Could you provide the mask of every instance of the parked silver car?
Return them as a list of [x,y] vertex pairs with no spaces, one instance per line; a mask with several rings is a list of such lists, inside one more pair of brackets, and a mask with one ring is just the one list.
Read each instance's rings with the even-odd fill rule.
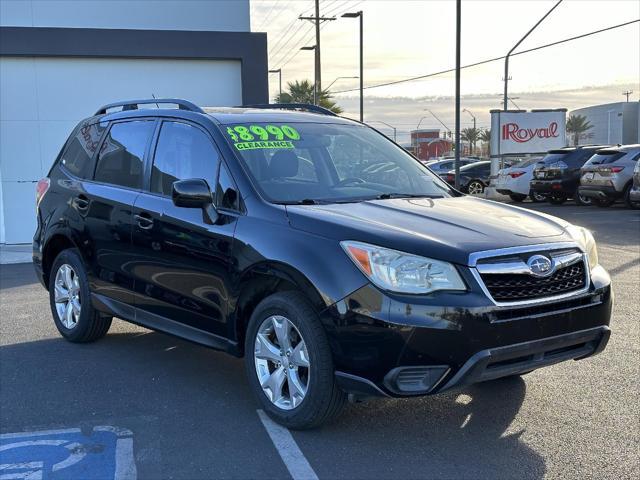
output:
[[[435,173],[439,175],[445,174],[451,170],[455,169],[455,159],[445,159],[441,160],[424,162],[423,163],[431,169]],[[460,167],[473,163],[477,162],[478,160],[474,158],[462,157],[460,159]]]
[[598,206],[609,206],[619,199],[623,200],[628,206],[632,206],[631,194],[634,170],[640,157],[640,144],[636,144],[608,148],[600,150],[584,165],[581,172],[579,195],[592,198]]

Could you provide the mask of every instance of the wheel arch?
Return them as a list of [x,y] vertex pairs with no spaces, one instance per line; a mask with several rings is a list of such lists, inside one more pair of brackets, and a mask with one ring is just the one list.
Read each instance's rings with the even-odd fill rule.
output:
[[327,305],[323,296],[305,275],[295,268],[283,263],[270,261],[255,265],[243,273],[237,287],[238,297],[230,309],[231,323],[233,327],[233,334],[238,346],[238,356],[244,356],[244,343],[248,322],[255,308],[262,300],[275,293],[286,291],[297,291],[303,294],[316,311],[322,311]]
[[56,257],[64,250],[77,247],[76,243],[72,240],[71,236],[63,232],[56,232],[47,239],[42,250],[42,265],[44,282],[47,289],[49,284],[49,278],[51,271],[51,269]]

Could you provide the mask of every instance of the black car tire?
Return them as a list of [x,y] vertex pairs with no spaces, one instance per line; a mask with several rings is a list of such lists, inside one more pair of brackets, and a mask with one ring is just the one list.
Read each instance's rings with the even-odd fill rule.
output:
[[[254,310],[249,321],[245,341],[245,365],[249,383],[265,412],[277,422],[289,428],[297,430],[313,428],[336,417],[340,413],[346,402],[348,396],[338,386],[335,379],[332,355],[328,340],[317,313],[302,294],[292,291],[275,293],[263,300]],[[292,409],[288,410],[277,407],[267,396],[261,387],[256,368],[254,355],[256,338],[260,325],[272,315],[283,316],[291,322],[299,331],[306,344],[310,362],[309,381],[305,397],[299,405]]]
[[595,200],[595,205],[599,207],[604,208],[608,207],[614,204],[615,203],[615,199],[610,198],[606,197],[608,198],[600,199],[600,198]]
[[510,197],[512,201],[517,202],[519,203],[524,201],[527,197],[527,195],[519,194],[510,194],[509,197]]
[[624,197],[624,201],[627,207],[633,209],[640,209],[640,202],[634,202],[632,201],[630,196],[632,188],[633,188],[633,183],[629,184],[625,190]]
[[559,205],[563,204],[567,201],[567,197],[563,195],[557,194],[552,194],[547,197],[548,202],[554,205]]
[[537,193],[535,191],[531,190],[529,194],[529,197],[533,203],[541,203],[547,201],[547,196],[543,194]]
[[594,203],[591,197],[587,197],[580,195],[578,191],[577,191],[574,196],[574,200],[578,206],[590,206]]
[[[50,305],[55,324],[59,332],[66,340],[76,343],[85,343],[97,340],[105,336],[111,326],[112,318],[95,310],[91,302],[91,294],[89,288],[89,283],[83,262],[77,249],[67,249],[58,254],[53,263],[49,277],[49,289]],[[67,328],[62,322],[57,312],[55,299],[56,277],[57,273],[64,264],[70,266],[78,279],[79,288],[80,314],[75,325],[71,328]]]

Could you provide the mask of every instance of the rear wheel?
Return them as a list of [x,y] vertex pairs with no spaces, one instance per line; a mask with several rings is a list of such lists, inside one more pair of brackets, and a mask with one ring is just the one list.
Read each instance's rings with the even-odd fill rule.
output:
[[468,193],[472,195],[479,195],[483,193],[484,191],[485,185],[479,180],[473,180],[468,184],[467,189]]
[[527,197],[527,195],[519,194],[510,194],[509,196],[513,202],[523,202]]
[[331,351],[324,330],[316,313],[304,296],[296,292],[281,292],[268,297],[257,306],[250,319],[245,340],[245,365],[250,385],[267,414],[284,426],[294,429],[305,429],[317,426],[338,415],[346,401],[346,395],[336,384]]
[[69,249],[61,252],[54,261],[49,278],[49,288],[50,304],[56,327],[62,336],[69,341],[79,343],[90,342],[103,337],[111,326],[112,318],[95,310],[91,303],[89,284],[83,263],[79,253],[76,249]]
[[531,190],[529,194],[530,199],[535,203],[539,203],[544,202],[547,200],[547,196],[543,194]]
[[551,194],[548,198],[549,203],[556,205],[560,205],[566,202],[567,201],[567,197],[561,194]]
[[624,201],[627,206],[628,207],[634,209],[640,209],[640,202],[635,202],[631,200],[631,191],[633,187],[633,184],[629,184],[625,190],[624,197]]
[[575,195],[574,196],[575,203],[581,206],[589,206],[593,205],[593,201],[591,197],[587,197],[583,195],[582,195],[578,192],[577,191]]

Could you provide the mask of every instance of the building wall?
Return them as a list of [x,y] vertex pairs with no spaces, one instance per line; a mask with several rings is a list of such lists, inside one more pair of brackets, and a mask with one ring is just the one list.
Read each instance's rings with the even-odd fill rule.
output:
[[[580,136],[579,144],[633,144],[639,142],[638,121],[640,104],[637,102],[618,102],[587,107],[570,112],[569,115],[584,115],[593,127],[589,130]],[[569,143],[573,143],[573,138],[568,138]]]
[[[121,58],[99,54],[93,58],[89,55],[61,56],[56,54],[44,56],[9,55],[0,57],[0,243],[29,243],[35,230],[35,183],[46,174],[69,133],[79,120],[93,114],[101,105],[125,99],[160,97],[186,98],[200,105],[238,105],[243,103],[244,65],[242,59],[182,58],[176,54],[156,57],[153,53],[147,58]],[[249,0],[159,1],[80,0],[72,1],[0,0],[0,28],[29,27],[18,31],[20,35],[28,35],[32,27],[57,27],[53,39],[62,45],[77,44],[63,39],[65,33],[82,28],[146,30],[154,38],[145,48],[152,50],[162,43],[153,33],[167,30],[241,32],[220,35],[241,35],[240,42],[245,37],[259,35],[250,33]],[[164,51],[171,51],[176,42],[164,40]],[[265,51],[264,84],[266,93],[266,37],[263,42]],[[232,44],[237,37],[229,41],[225,36],[224,44]],[[127,53],[136,46],[124,46]],[[190,38],[183,41],[189,49]],[[87,44],[89,53],[95,47]]]
[[249,32],[250,28],[249,0],[0,0],[0,25],[5,26],[84,28],[102,28],[176,30],[235,31]]

